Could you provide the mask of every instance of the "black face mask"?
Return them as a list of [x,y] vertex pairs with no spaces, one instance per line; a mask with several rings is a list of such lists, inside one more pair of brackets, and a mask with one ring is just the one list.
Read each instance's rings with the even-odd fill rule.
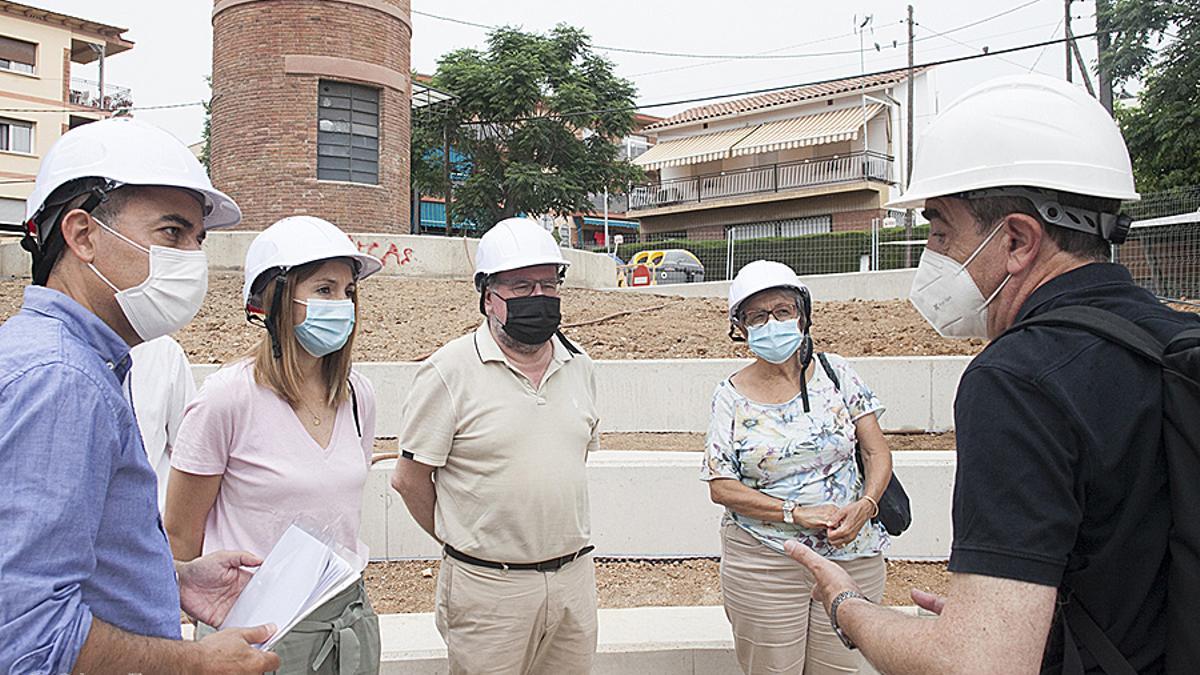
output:
[[503,326],[505,333],[523,344],[536,345],[546,342],[557,331],[561,321],[560,298],[542,295],[533,295],[525,297],[506,298],[507,320]]

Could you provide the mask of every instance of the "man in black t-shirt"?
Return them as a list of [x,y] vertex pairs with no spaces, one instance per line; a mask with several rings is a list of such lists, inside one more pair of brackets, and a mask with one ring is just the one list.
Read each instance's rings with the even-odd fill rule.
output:
[[1039,76],[1020,76],[987,82],[956,101],[931,123],[918,146],[912,182],[897,207],[923,207],[931,231],[912,288],[912,303],[942,336],[994,338],[962,375],[955,406],[958,458],[953,504],[954,537],[949,567],[952,575],[946,599],[913,590],[914,602],[941,615],[936,619],[916,619],[869,603],[846,575],[800,544],[788,543],[789,553],[813,572],[836,631],[883,673],[1019,673],[1102,672],[1091,653],[1079,646],[1077,625],[1064,627],[1058,608],[1066,600],[1080,605],[1137,673],[1164,673],[1167,537],[1171,522],[1162,438],[1162,370],[1120,347],[1073,327],[1032,327],[1000,337],[1013,324],[1065,305],[1091,305],[1131,319],[1164,343],[1185,328],[1200,327],[1200,317],[1171,311],[1134,282],[1125,268],[1107,262],[1111,244],[1122,242],[1130,222],[1118,213],[1121,200],[1137,199],[1128,155],[1116,125],[1095,100],[1068,83]]

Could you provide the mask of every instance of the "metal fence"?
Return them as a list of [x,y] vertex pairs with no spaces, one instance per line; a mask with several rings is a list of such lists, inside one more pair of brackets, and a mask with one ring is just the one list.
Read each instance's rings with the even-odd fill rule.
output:
[[[905,212],[897,211],[858,222],[838,217],[838,231],[833,230],[834,217],[830,215],[804,217],[729,226],[722,232],[701,236],[677,232],[623,235],[623,243],[617,247],[616,254],[622,261],[628,262],[641,251],[687,250],[698,258],[704,267],[704,280],[709,281],[729,280],[744,264],[761,259],[783,262],[802,275],[839,273],[906,268],[916,266],[928,230],[927,226],[905,227]],[[604,252],[603,247],[591,247],[598,252]]]
[[1200,302],[1200,186],[1188,186],[1170,190],[1143,194],[1140,201],[1125,204],[1123,210],[1136,220],[1125,244],[1113,247],[1112,259],[1126,266],[1136,281],[1161,298],[1192,303]]

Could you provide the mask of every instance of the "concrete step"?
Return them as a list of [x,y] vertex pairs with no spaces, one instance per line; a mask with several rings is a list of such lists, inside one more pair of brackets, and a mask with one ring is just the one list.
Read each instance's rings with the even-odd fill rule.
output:
[[[598,613],[599,629],[593,675],[639,675],[651,673],[655,675],[741,675],[735,656],[731,631],[722,606],[702,606],[698,607],[650,607],[619,609],[601,609]],[[447,672],[445,645],[435,627],[432,614],[393,614],[380,616],[381,639],[383,647],[380,675],[441,675]],[[877,675],[877,671],[864,660],[860,672],[864,675]],[[911,614],[916,614],[916,607],[896,608]]]
[[[593,539],[597,556],[650,558],[713,557],[720,556],[719,523],[724,509],[710,501],[706,485],[698,479],[703,453],[679,452],[600,451],[590,455],[588,466]],[[950,506],[954,480],[956,454],[948,451],[910,451],[893,453],[895,471],[905,487],[912,503],[913,525],[904,535],[893,539],[890,559],[941,560],[948,558],[951,539]],[[416,525],[399,495],[388,484],[394,461],[378,463],[371,472],[364,493],[361,532],[374,560],[431,559],[440,557],[439,546]]]
[[[598,401],[602,432],[666,431],[706,432],[709,422],[712,392],[719,382],[750,361],[736,359],[682,359],[678,360],[597,360]],[[849,359],[850,363],[876,393],[887,408],[880,422],[885,431],[946,431],[953,428],[953,402],[959,379],[971,357],[866,357]],[[419,364],[410,362],[362,362],[354,367],[371,380],[377,393],[377,436],[396,436],[399,430],[404,400]],[[213,365],[197,365],[192,368],[198,384],[218,367]]]

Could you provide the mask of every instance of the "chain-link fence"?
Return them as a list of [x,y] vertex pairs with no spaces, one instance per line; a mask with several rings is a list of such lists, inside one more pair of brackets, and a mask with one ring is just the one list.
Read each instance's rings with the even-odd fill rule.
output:
[[1146,194],[1141,201],[1125,205],[1125,211],[1136,221],[1125,243],[1113,248],[1113,260],[1127,266],[1136,281],[1161,298],[1192,303],[1200,302],[1200,185]]

